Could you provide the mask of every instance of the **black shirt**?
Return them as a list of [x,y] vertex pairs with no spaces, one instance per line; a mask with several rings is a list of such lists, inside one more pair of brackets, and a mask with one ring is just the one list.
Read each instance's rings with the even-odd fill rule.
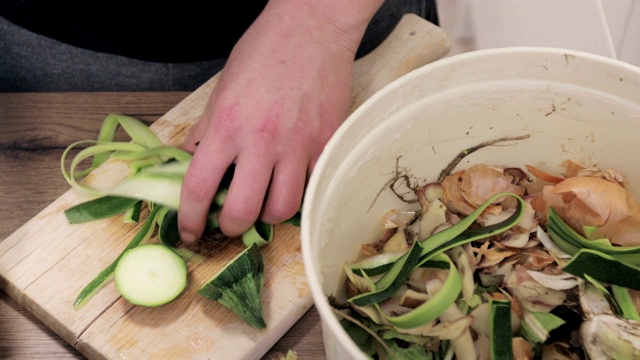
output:
[[232,48],[242,34],[258,16],[265,6],[267,0],[229,1],[223,2],[211,0],[184,0],[178,1],[154,0],[0,0],[0,14],[8,20],[33,32],[53,38],[69,44],[98,51],[121,55],[142,60],[164,62],[188,62],[227,57]]

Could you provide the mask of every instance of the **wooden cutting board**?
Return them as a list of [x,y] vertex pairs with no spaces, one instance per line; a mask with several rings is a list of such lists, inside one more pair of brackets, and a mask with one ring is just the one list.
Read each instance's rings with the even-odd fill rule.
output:
[[[225,307],[196,295],[195,290],[242,250],[242,243],[234,238],[203,248],[204,260],[189,262],[189,285],[183,294],[172,303],[156,308],[135,307],[123,300],[111,281],[105,286],[82,308],[74,309],[72,304],[79,291],[118,255],[134,235],[139,225],[124,224],[118,217],[80,225],[69,225],[62,211],[89,198],[70,189],[6,239],[0,243],[0,287],[16,301],[89,359],[256,359],[264,355],[289,328],[312,306],[312,298],[308,289],[300,252],[299,229],[288,225],[276,225],[274,242],[262,249],[265,265],[265,281],[262,300],[267,328],[263,330],[252,329]],[[356,62],[354,69],[354,99],[352,110],[387,83],[416,68],[444,56],[449,50],[449,39],[441,29],[414,15],[406,15],[387,40],[373,52]],[[217,84],[217,74],[150,126],[163,142],[170,145],[180,145],[191,126],[201,115],[211,91]],[[92,173],[88,181],[97,186],[113,184],[126,175],[126,164],[110,160]]]

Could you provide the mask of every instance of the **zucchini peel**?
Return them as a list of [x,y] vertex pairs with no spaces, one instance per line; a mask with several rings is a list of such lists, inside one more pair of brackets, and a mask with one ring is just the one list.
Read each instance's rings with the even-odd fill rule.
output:
[[[435,234],[420,242],[414,242],[410,250],[397,259],[390,268],[375,285],[375,290],[352,297],[347,300],[357,306],[365,306],[385,300],[391,297],[405,281],[411,272],[416,268],[424,264],[439,254],[456,246],[491,236],[505,231],[516,225],[523,215],[525,205],[523,200],[520,196],[510,193],[499,193],[488,199],[471,214],[455,225]],[[505,196],[514,197],[517,201],[517,208],[511,216],[502,222],[482,228],[475,229],[470,227],[481,213],[495,200]]]
[[513,346],[512,341],[513,335],[511,325],[511,308],[510,301],[506,300],[491,299],[490,302],[491,311],[490,332],[490,340],[491,360],[506,360],[514,358]]
[[230,309],[251,326],[258,329],[262,329],[266,327],[260,299],[264,281],[264,265],[258,244],[254,244],[245,249],[232,260],[218,273],[198,289],[197,293],[207,299],[217,302]]
[[448,256],[442,253],[436,256],[435,260],[448,262],[449,275],[441,288],[427,301],[410,312],[397,316],[389,316],[383,313],[378,303],[373,304],[385,319],[391,324],[399,328],[404,329],[415,328],[426,324],[438,318],[449,306],[455,302],[462,289],[462,278],[455,265]]
[[588,275],[597,280],[611,285],[615,285],[630,289],[640,290],[640,267],[620,261],[613,256],[589,249],[580,249],[562,270],[566,272],[582,278]]

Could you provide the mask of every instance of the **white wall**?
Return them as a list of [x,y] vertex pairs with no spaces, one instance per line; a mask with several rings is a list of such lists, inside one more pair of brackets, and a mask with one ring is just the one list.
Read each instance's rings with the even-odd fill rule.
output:
[[453,45],[450,55],[477,49],[513,46],[546,46],[566,48],[590,52],[619,59],[640,67],[640,0],[437,0],[441,26],[449,32]]

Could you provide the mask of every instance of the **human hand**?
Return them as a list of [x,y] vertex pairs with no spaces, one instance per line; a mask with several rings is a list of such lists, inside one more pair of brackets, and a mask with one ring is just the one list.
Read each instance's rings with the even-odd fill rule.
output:
[[194,242],[201,236],[212,199],[227,168],[235,163],[235,172],[223,207],[218,216],[220,228],[227,236],[239,236],[259,218],[266,223],[276,224],[292,217],[299,210],[307,178],[326,143],[347,115],[351,101],[352,70],[355,53],[368,22],[380,4],[379,0],[367,4],[361,0],[355,0],[351,11],[345,11],[345,0],[325,0],[351,20],[336,22],[329,12],[332,7],[319,1],[300,2],[270,1],[260,16],[234,47],[202,117],[194,126],[183,147],[195,153],[183,182],[179,215],[179,228],[183,242]]

